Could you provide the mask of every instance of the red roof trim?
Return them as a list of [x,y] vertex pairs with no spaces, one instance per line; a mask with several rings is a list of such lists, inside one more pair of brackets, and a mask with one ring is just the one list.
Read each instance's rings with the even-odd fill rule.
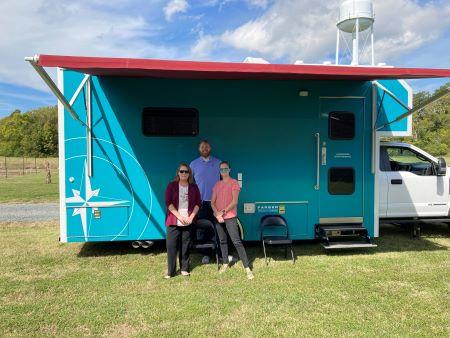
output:
[[38,65],[45,67],[59,67],[79,71],[87,74],[103,76],[142,76],[168,78],[207,79],[249,79],[272,80],[299,80],[306,79],[329,80],[359,80],[363,81],[379,79],[404,79],[450,77],[450,69],[404,68],[353,66],[311,65],[265,64],[257,64],[222,62],[177,61],[167,60],[95,57],[62,56],[50,55],[40,55]]

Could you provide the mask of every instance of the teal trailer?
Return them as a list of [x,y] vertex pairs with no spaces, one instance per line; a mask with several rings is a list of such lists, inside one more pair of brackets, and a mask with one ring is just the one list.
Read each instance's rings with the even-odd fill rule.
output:
[[[381,136],[405,136],[411,134],[412,90],[401,78],[413,78],[447,76],[448,70],[320,65],[283,65],[79,57],[42,55],[27,59],[59,99],[60,242],[160,240],[165,238],[165,216],[164,191],[178,164],[198,157],[198,142],[205,138],[212,144],[214,156],[231,162],[232,174],[242,186],[238,209],[243,239],[249,241],[260,240],[260,218],[267,214],[282,215],[287,221],[292,240],[309,240],[330,235],[346,235],[345,230],[364,229],[368,245],[371,239],[379,235],[377,185],[375,166],[378,161],[378,143]],[[57,85],[48,75],[43,67],[57,67]]]

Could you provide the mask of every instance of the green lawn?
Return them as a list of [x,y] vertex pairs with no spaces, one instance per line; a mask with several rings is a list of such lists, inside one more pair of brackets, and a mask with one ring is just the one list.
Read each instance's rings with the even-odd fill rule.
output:
[[411,240],[406,231],[393,227],[382,228],[383,237],[376,241],[380,247],[371,251],[346,252],[327,254],[315,243],[299,243],[296,247],[297,261],[294,266],[280,255],[266,267],[263,262],[260,246],[247,248],[254,265],[255,280],[247,281],[240,263],[223,275],[218,275],[214,265],[199,265],[199,255],[193,255],[192,277],[178,277],[167,281],[162,278],[165,269],[166,255],[161,244],[149,250],[132,250],[129,244],[59,244],[57,223],[20,224],[4,223],[0,225],[1,258],[0,263],[0,335],[29,336],[77,336],[81,335],[128,336],[337,336],[450,336],[450,304],[449,299],[450,277],[450,241],[447,227],[438,225],[424,227],[422,240]]
[[52,184],[45,184],[45,172],[40,172],[36,174],[32,173],[21,176],[11,176],[6,179],[3,177],[0,178],[0,203],[5,202],[34,202],[53,201],[57,201],[59,192],[58,189],[58,174],[56,170],[52,174]]

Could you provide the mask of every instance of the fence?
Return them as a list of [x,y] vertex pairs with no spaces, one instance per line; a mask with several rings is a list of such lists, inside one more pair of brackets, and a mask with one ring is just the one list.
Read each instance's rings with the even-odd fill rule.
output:
[[46,172],[47,162],[52,173],[58,169],[58,158],[41,158],[19,157],[0,157],[0,178],[5,179],[9,177],[23,175],[32,174],[36,174],[40,172]]

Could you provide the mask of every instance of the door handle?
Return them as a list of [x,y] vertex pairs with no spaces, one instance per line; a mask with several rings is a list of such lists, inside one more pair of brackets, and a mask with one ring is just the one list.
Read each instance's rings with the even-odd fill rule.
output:
[[391,184],[394,185],[401,185],[402,183],[402,179],[391,179]]
[[315,190],[319,190],[320,186],[320,134],[318,133],[315,134],[316,140],[316,184],[314,187]]

